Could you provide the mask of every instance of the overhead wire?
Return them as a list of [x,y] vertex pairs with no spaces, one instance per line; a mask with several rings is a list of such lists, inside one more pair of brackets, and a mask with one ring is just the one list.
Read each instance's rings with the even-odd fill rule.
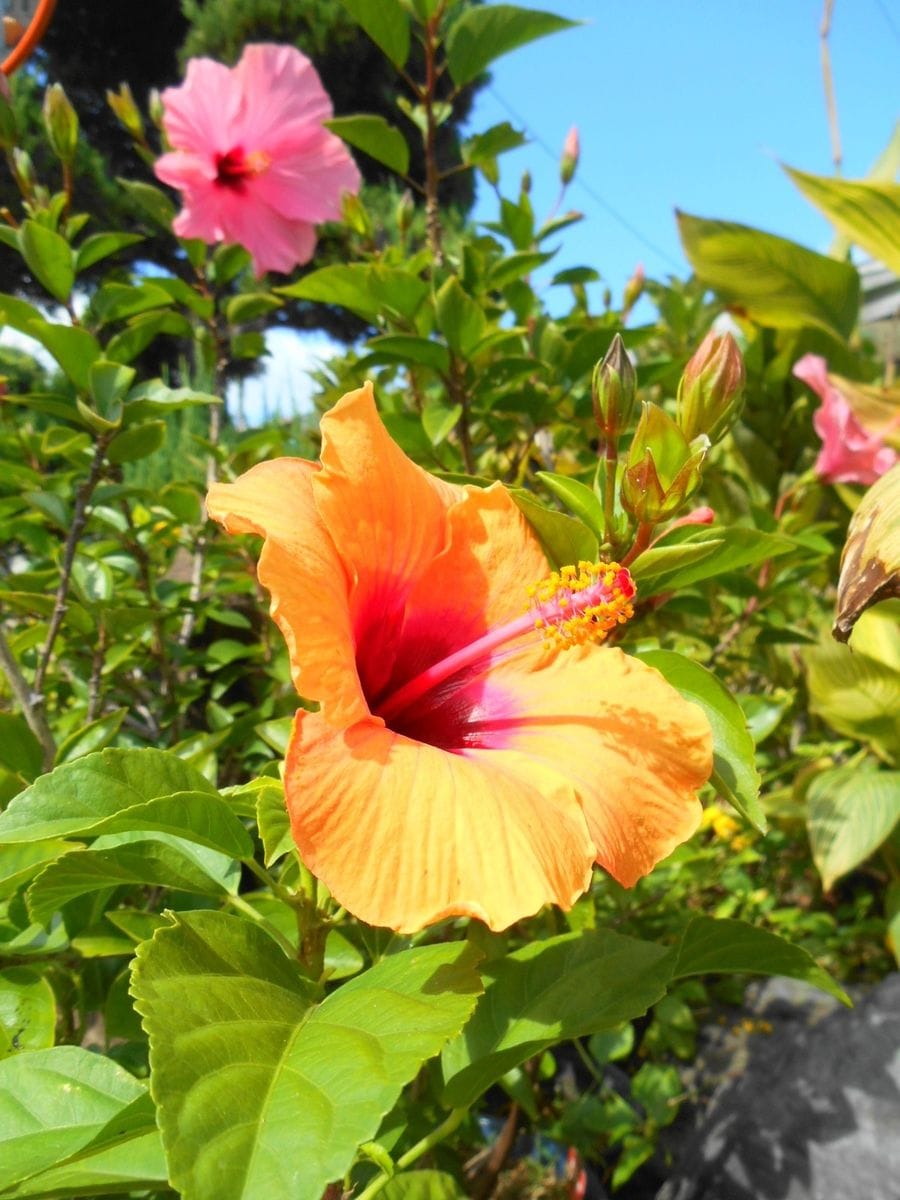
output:
[[[577,174],[572,183],[577,186],[618,224],[627,231],[647,249],[663,260],[677,271],[681,271],[683,267],[668,253],[643,234],[639,229]],[[522,129],[525,134],[549,156],[552,161],[558,162],[558,155],[539,134],[535,132],[497,90],[495,86],[489,85],[487,89],[497,102]]]

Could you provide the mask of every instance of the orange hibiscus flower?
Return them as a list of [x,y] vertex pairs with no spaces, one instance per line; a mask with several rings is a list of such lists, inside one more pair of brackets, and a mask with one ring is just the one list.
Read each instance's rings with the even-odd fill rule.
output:
[[209,515],[233,533],[251,532],[264,538],[258,577],[272,595],[272,614],[286,638],[297,691],[320,702],[320,712],[298,711],[286,760],[285,785],[293,835],[303,860],[350,912],[370,923],[410,932],[450,915],[471,915],[500,930],[552,901],[567,909],[589,885],[594,861],[628,887],[694,832],[701,816],[696,792],[712,771],[711,734],[705,715],[642,662],[590,640],[629,615],[633,586],[627,571],[605,566],[573,568],[544,582],[549,567],[537,539],[506,490],[497,484],[484,490],[442,482],[412,463],[391,440],[377,416],[371,385],[345,396],[322,420],[321,464],[285,458],[259,464],[231,484],[214,484],[208,499]]

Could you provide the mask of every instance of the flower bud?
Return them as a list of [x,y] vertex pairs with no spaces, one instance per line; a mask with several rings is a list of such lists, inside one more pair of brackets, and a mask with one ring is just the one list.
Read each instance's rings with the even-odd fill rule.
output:
[[148,112],[150,119],[157,128],[161,130],[164,114],[164,108],[161,95],[158,89],[152,88],[148,95]]
[[560,164],[560,178],[562,186],[567,186],[575,175],[580,155],[580,144],[577,126],[572,126],[568,132],[565,139]]
[[607,441],[617,438],[629,425],[633,413],[635,398],[636,375],[620,335],[616,333],[604,358],[595,368],[592,380],[592,403],[596,422]]
[[32,193],[36,183],[36,179],[33,162],[30,155],[24,150],[19,147],[14,147],[12,151],[13,168],[17,183],[23,195],[27,197]]
[[51,146],[58,159],[66,166],[71,166],[76,156],[79,128],[79,123],[77,115],[61,85],[56,83],[48,88],[44,96],[43,117],[45,126]]
[[644,291],[645,275],[643,266],[640,262],[636,267],[633,275],[627,282],[624,289],[622,311],[623,319],[628,315]]
[[743,402],[745,371],[742,357],[736,342],[730,333],[720,335],[710,331],[686,366],[678,387],[676,412],[678,422],[688,442],[703,432],[714,443],[725,434],[738,415]]
[[532,177],[530,172],[526,169],[523,173],[521,179],[521,195],[530,195],[532,188]]
[[689,444],[680,427],[658,406],[644,401],[640,419],[629,451],[621,487],[621,501],[623,507],[637,522],[655,524],[671,517],[697,488],[701,481],[701,467],[710,446],[709,438],[702,434]]
[[143,120],[128,83],[121,83],[117,93],[107,89],[106,98],[108,104],[117,118],[131,136],[139,142],[144,142],[145,136]]
[[401,235],[405,235],[410,229],[415,211],[415,206],[411,190],[407,188],[401,196],[397,204],[395,212],[395,218]]

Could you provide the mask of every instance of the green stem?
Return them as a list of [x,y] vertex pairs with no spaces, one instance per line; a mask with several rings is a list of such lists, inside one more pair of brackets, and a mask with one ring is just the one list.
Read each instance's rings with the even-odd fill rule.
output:
[[284,887],[262,866],[252,858],[241,860],[243,864],[249,870],[267,887],[271,890],[274,896],[283,902],[290,904],[294,904],[294,895],[290,890]]
[[[411,1165],[457,1129],[462,1123],[468,1112],[468,1107],[453,1109],[445,1120],[396,1161],[396,1167],[402,1170]],[[357,1200],[368,1200],[380,1193],[390,1180],[390,1176],[383,1174],[370,1183],[368,1187],[358,1195]]]
[[296,961],[297,953],[296,947],[269,921],[264,917],[239,895],[228,895],[227,900],[234,908],[250,918],[264,929],[281,947],[292,961]]

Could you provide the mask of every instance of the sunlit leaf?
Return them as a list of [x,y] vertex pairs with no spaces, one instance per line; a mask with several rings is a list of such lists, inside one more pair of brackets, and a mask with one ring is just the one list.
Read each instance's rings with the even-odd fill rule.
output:
[[138,951],[132,989],[150,1035],[152,1076],[173,1184],[190,1200],[269,1200],[277,1195],[299,1200],[319,1200],[327,1184],[347,1171],[361,1142],[371,1139],[405,1083],[464,1025],[480,989],[470,947],[460,943],[422,947],[390,957],[324,999],[267,935],[247,922],[220,913],[179,914]]
[[697,276],[728,304],[763,325],[791,329],[812,325],[843,339],[848,338],[857,321],[859,300],[859,278],[854,267],[814,252],[788,240],[747,226],[677,213],[679,229],[685,252]]
[[900,821],[900,771],[840,767],[821,773],[812,782],[807,792],[807,821],[813,856],[825,890],[830,889],[836,880],[864,862],[885,842]]
[[576,22],[548,13],[507,4],[492,4],[483,7],[465,9],[460,17],[451,25],[446,38],[446,50],[449,69],[454,82],[459,86],[469,83],[485,70],[491,62],[520,46],[552,33],[576,26]]

